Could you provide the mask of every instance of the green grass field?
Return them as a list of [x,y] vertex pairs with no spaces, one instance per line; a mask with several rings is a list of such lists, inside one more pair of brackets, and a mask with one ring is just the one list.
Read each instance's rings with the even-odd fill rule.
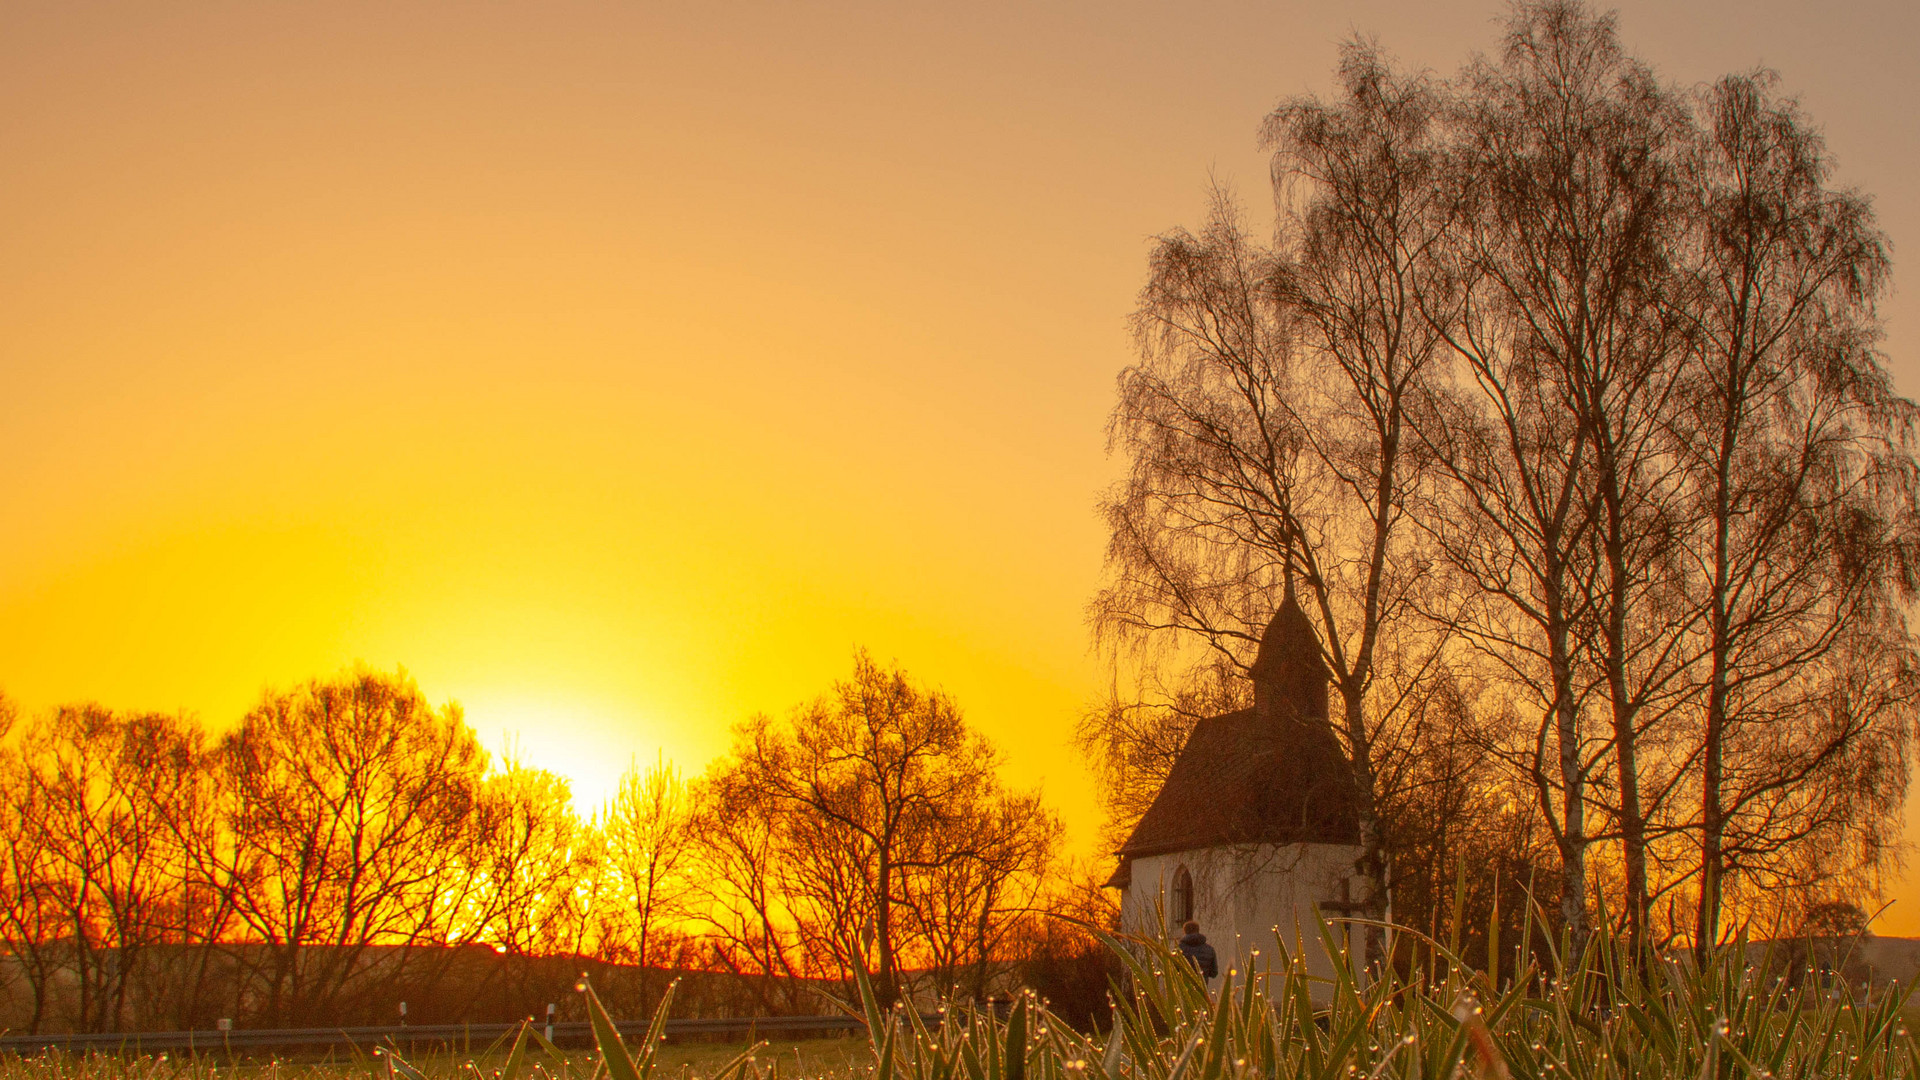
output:
[[590,993],[588,1009],[605,1052],[552,1053],[529,1028],[514,1045],[475,1055],[372,1056],[343,1061],[226,1066],[211,1061],[54,1056],[0,1061],[0,1080],[214,1080],[228,1076],[299,1080],[920,1080],[1511,1080],[1809,1080],[1837,1077],[1920,1080],[1920,1052],[1909,1033],[1907,995],[1890,990],[1860,1000],[1817,985],[1797,985],[1731,947],[1703,968],[1670,960],[1635,960],[1619,943],[1596,937],[1579,957],[1541,957],[1499,985],[1438,943],[1429,943],[1439,977],[1410,982],[1389,976],[1361,986],[1346,975],[1316,981],[1298,960],[1284,957],[1267,979],[1248,981],[1231,972],[1209,989],[1184,959],[1146,942],[1117,943],[1130,981],[1108,1033],[1079,1032],[1058,1021],[1031,995],[1018,997],[1005,1018],[956,1009],[930,1029],[915,1011],[882,1008],[863,984],[862,1003],[871,1037],[760,1044],[664,1043],[655,1032],[614,1046],[611,1021]]
[[[175,1056],[128,1058],[106,1055],[47,1054],[24,1058],[0,1055],[0,1080],[192,1080],[196,1077],[245,1079],[275,1077],[285,1080],[388,1080],[391,1067],[384,1056],[372,1055],[315,1060],[251,1061],[233,1064],[211,1058],[193,1059]],[[753,1065],[770,1077],[776,1067],[782,1080],[832,1080],[868,1070],[873,1057],[869,1042],[863,1037],[802,1040],[760,1044],[755,1049]],[[653,1080],[707,1080],[750,1048],[746,1043],[690,1042],[663,1044],[653,1057]],[[507,1064],[506,1048],[489,1052],[424,1054],[406,1058],[406,1063],[431,1080],[492,1080]],[[599,1072],[596,1052],[576,1049],[558,1060],[543,1052],[528,1053],[524,1074],[536,1078],[535,1065],[549,1077],[589,1078]]]

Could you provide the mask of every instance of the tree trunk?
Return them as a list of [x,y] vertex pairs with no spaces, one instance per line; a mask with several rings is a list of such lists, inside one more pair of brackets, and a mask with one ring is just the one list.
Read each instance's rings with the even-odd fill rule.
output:
[[[1638,707],[1629,684],[1627,627],[1631,577],[1627,547],[1627,524],[1616,449],[1605,438],[1595,440],[1604,460],[1606,531],[1604,546],[1609,581],[1606,602],[1605,656],[1619,793],[1618,804],[1624,880],[1624,911],[1629,947],[1637,954],[1643,945],[1648,901],[1646,854],[1647,825],[1641,802],[1641,782],[1637,738]],[[1596,418],[1595,428],[1602,430],[1605,418]]]
[[877,872],[877,891],[875,915],[875,933],[877,940],[879,970],[876,982],[876,992],[883,1007],[890,1007],[897,997],[893,949],[890,901],[893,869],[889,860],[883,857]]
[[1628,942],[1636,953],[1643,944],[1648,895],[1646,861],[1646,823],[1640,801],[1640,781],[1635,710],[1629,698],[1625,667],[1625,605],[1617,595],[1610,614],[1608,672],[1619,791],[1619,808],[1624,878],[1624,903]]
[[1351,755],[1351,767],[1355,791],[1361,856],[1356,867],[1366,882],[1360,912],[1371,923],[1364,928],[1364,967],[1370,973],[1385,971],[1384,930],[1379,924],[1386,920],[1388,897],[1385,849],[1376,800],[1376,781],[1371,760],[1371,747],[1366,737],[1361,694],[1356,687],[1342,686],[1342,694]]
[[1726,603],[1728,589],[1729,511],[1726,482],[1727,455],[1723,453],[1715,525],[1715,578],[1711,603],[1711,669],[1703,739],[1700,888],[1695,948],[1698,961],[1704,965],[1709,952],[1718,943],[1723,871],[1723,841],[1726,824],[1722,798],[1728,689],[1729,619]]
[[1584,948],[1588,933],[1586,893],[1586,850],[1588,845],[1584,816],[1584,769],[1581,761],[1577,711],[1573,693],[1571,660],[1567,640],[1568,629],[1563,625],[1557,603],[1550,615],[1555,624],[1550,629],[1550,660],[1555,692],[1554,717],[1563,800],[1559,844],[1563,867],[1562,922],[1573,941],[1575,952]]

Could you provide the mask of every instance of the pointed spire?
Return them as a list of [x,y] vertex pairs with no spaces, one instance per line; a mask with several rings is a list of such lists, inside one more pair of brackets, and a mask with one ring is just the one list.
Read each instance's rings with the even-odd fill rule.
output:
[[1256,709],[1267,719],[1326,719],[1328,678],[1316,632],[1295,594],[1291,572],[1286,573],[1281,604],[1263,635],[1257,656],[1249,671],[1255,685]]

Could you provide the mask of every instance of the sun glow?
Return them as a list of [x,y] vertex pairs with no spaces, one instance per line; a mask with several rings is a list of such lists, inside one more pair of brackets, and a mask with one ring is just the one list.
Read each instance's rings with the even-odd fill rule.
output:
[[483,693],[464,702],[467,718],[492,752],[496,768],[512,757],[525,766],[549,771],[568,779],[575,810],[583,817],[588,817],[616,794],[622,774],[634,764],[644,769],[653,761],[640,759],[637,753],[626,759],[605,749],[624,740],[622,734],[638,730],[650,732],[668,730],[662,725],[624,721],[612,710],[585,705],[577,706],[543,697],[490,696]]

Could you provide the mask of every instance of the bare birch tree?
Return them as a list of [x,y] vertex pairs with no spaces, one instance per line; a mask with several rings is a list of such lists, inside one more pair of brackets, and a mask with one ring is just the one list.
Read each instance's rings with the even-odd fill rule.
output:
[[[1515,9],[1499,60],[1471,64],[1460,83],[1455,177],[1471,218],[1453,234],[1465,305],[1434,309],[1467,370],[1449,404],[1433,411],[1428,440],[1446,459],[1454,490],[1434,513],[1429,527],[1480,600],[1467,634],[1540,720],[1512,757],[1530,778],[1560,847],[1563,866],[1562,916],[1577,935],[1584,934],[1595,778],[1610,767],[1611,814],[1621,846],[1628,931],[1639,940],[1647,904],[1648,811],[1640,741],[1680,695],[1682,623],[1663,614],[1679,609],[1670,589],[1676,488],[1661,421],[1671,397],[1678,349],[1664,306],[1670,238],[1678,226],[1675,140],[1681,114],[1648,69],[1622,50],[1611,18],[1592,16],[1576,3],[1552,0]],[[1590,708],[1607,713],[1596,730],[1585,719]]]
[[[1409,416],[1445,347],[1421,303],[1438,303],[1448,286],[1435,255],[1453,214],[1437,130],[1443,99],[1426,77],[1397,74],[1374,46],[1356,42],[1343,51],[1339,100],[1294,99],[1270,116],[1264,138],[1275,151],[1275,187],[1291,193],[1272,249],[1248,237],[1231,202],[1221,194],[1202,233],[1172,232],[1157,243],[1134,322],[1142,359],[1123,373],[1109,440],[1130,458],[1129,478],[1107,498],[1109,583],[1093,605],[1096,624],[1109,639],[1206,648],[1244,672],[1285,577],[1304,584],[1341,707],[1334,723],[1345,745],[1359,818],[1366,915],[1383,918],[1389,890],[1376,741],[1396,738],[1408,685],[1380,684],[1388,669],[1417,679],[1424,669],[1410,596],[1422,578],[1422,558],[1405,513],[1428,468]],[[1368,932],[1367,960],[1380,963],[1380,934]],[[1094,726],[1082,741],[1119,744]],[[1388,649],[1406,653],[1391,670],[1380,663]]]
[[[1701,620],[1699,773],[1697,946],[1704,949],[1720,941],[1723,896],[1729,877],[1744,875],[1774,886],[1795,885],[1883,860],[1904,790],[1917,665],[1896,598],[1911,585],[1915,468],[1909,442],[1914,406],[1895,395],[1872,350],[1878,327],[1871,308],[1889,270],[1887,250],[1864,196],[1832,188],[1826,150],[1794,102],[1775,97],[1771,73],[1725,77],[1699,96],[1700,130],[1690,161],[1693,287],[1678,306],[1695,331],[1683,403],[1673,416],[1693,499],[1692,582]],[[1816,842],[1827,856],[1809,863],[1794,852]]]

